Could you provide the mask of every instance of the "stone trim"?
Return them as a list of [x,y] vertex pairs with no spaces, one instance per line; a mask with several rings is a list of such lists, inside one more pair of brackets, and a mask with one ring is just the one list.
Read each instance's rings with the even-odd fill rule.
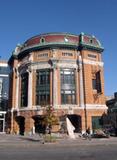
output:
[[100,65],[98,66],[103,67],[104,65],[104,63],[102,62],[97,61],[93,61],[85,59],[83,59],[83,63],[85,64],[96,65]]
[[[84,107],[80,107],[79,105],[74,105],[70,104],[72,105],[56,105],[55,104],[54,109],[62,109],[60,110],[64,109],[71,110],[77,110],[75,109],[80,110],[84,110]],[[86,104],[86,108],[87,110],[90,109],[102,110],[106,110],[109,108],[105,105],[97,104]],[[46,106],[44,107],[38,106],[34,106],[31,108],[27,107],[23,108],[19,108],[18,111],[40,111],[46,108]],[[17,110],[16,108],[15,110]]]
[[[108,109],[108,108],[106,105],[102,104],[86,104],[85,107],[86,105],[86,109]],[[84,109],[84,107],[80,107],[83,109]]]
[[50,69],[51,67],[51,65],[47,63],[42,63],[44,64],[39,63],[35,63],[37,64],[32,64],[31,67],[32,70],[43,69],[48,69],[46,68]]
[[77,64],[73,63],[75,64],[71,63],[58,63],[58,65],[57,66],[61,68],[73,68],[77,69],[78,68]]

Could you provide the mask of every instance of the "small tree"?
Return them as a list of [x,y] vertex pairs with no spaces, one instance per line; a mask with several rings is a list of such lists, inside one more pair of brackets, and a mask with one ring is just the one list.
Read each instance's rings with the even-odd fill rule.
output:
[[46,127],[46,129],[48,129],[49,134],[51,134],[52,126],[58,124],[59,120],[58,119],[54,114],[53,111],[53,107],[52,106],[48,106],[46,109],[45,117],[44,118],[43,122]]

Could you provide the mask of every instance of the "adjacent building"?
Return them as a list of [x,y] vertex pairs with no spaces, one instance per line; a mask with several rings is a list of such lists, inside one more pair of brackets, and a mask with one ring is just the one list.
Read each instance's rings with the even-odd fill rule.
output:
[[8,62],[4,60],[0,60],[0,133],[3,132],[5,132],[6,124],[6,117],[5,119],[7,111],[8,107],[8,103],[9,87],[9,71]]
[[102,127],[100,121],[103,114],[107,112],[107,108],[105,104],[104,85],[104,77],[103,68],[104,64],[102,60],[102,53],[104,49],[99,41],[95,36],[89,35],[82,33],[78,35],[63,33],[48,33],[35,36],[29,39],[22,45],[17,45],[11,56],[9,60],[9,64],[11,68],[10,76],[9,115],[9,126],[11,133],[14,132],[18,134],[27,134],[31,132],[34,127],[36,133],[43,128],[42,121],[45,113],[45,109],[47,106],[51,106],[55,115],[59,118],[59,125],[60,129],[64,121],[64,117],[68,117],[74,126],[75,128],[75,132],[85,132],[88,127],[92,130]]
[[108,124],[109,125],[117,130],[117,92],[115,92],[113,97],[112,97],[109,99],[107,99],[106,104],[108,107],[108,113],[107,117],[108,121],[107,120]]

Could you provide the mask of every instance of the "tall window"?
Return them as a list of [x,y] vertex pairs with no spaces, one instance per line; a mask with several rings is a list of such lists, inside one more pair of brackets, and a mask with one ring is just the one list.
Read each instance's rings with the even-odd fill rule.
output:
[[37,70],[36,75],[36,105],[46,105],[50,103],[50,72],[47,68],[46,70]]
[[97,73],[96,71],[95,78],[92,79],[92,83],[93,89],[97,90],[97,93],[101,93],[102,89],[101,88],[101,82],[100,71],[98,71]]
[[28,104],[28,73],[27,72],[21,75],[21,107],[26,107]]
[[75,83],[75,74],[74,69],[62,69],[61,72],[61,104],[76,104],[76,98]]

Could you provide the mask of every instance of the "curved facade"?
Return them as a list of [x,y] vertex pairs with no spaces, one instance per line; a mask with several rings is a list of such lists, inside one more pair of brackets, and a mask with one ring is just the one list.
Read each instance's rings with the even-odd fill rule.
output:
[[103,49],[98,39],[93,36],[82,33],[80,35],[76,35],[64,33],[47,33],[49,34],[44,34],[33,37],[28,40],[22,45],[18,45],[13,52],[12,56],[9,60],[9,65],[11,66],[12,70],[10,77],[10,82],[11,86],[10,93],[10,103],[9,101],[11,123],[9,125],[11,132],[26,134],[31,132],[33,127],[36,132],[42,128],[41,123],[43,115],[44,117],[45,108],[52,105],[54,114],[59,117],[60,121],[59,127],[61,127],[63,121],[61,117],[68,116],[75,128],[75,132],[85,131],[89,126],[91,130],[102,126],[99,123],[101,117],[106,111],[104,92],[103,62],[101,58]]

